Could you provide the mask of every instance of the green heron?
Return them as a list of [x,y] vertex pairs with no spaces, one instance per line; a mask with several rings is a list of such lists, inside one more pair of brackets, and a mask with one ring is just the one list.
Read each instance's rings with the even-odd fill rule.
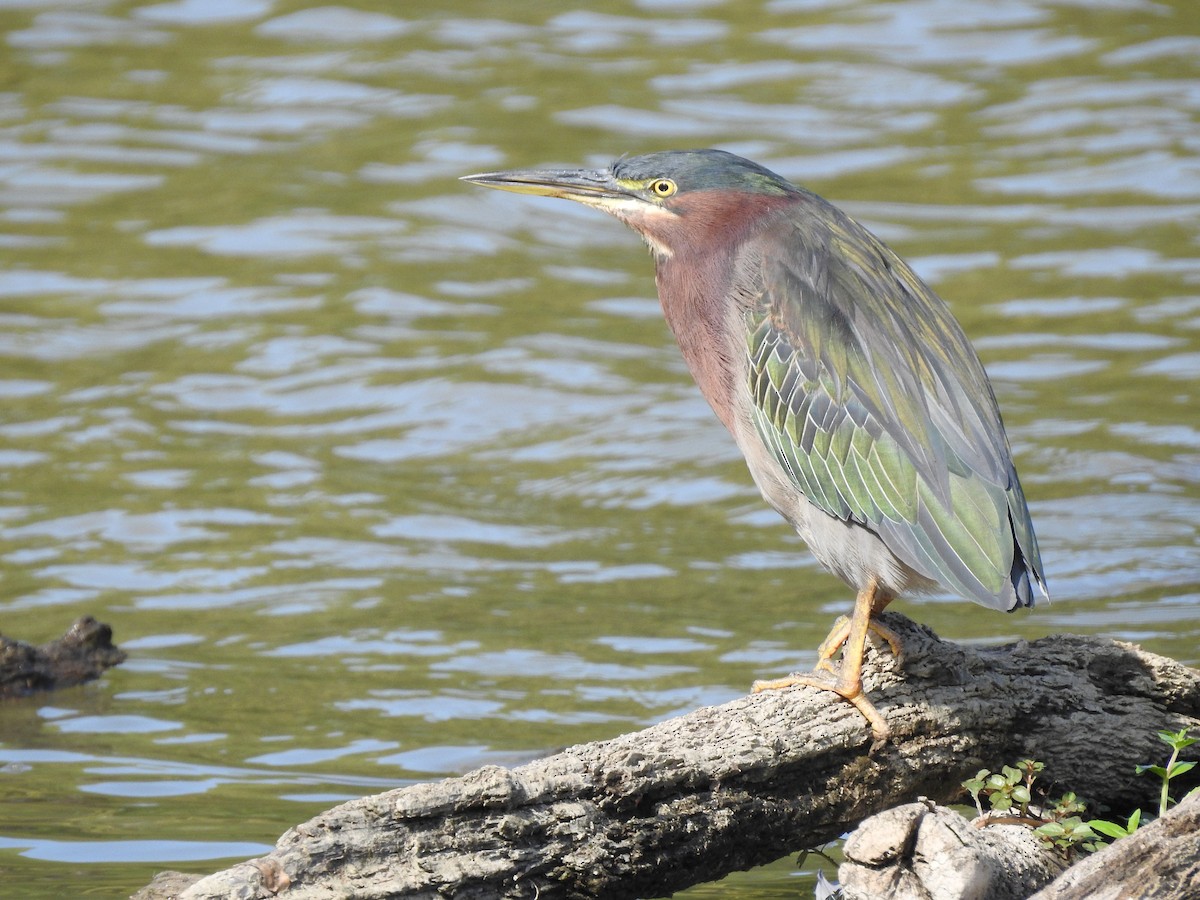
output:
[[1038,546],[994,394],[979,358],[947,306],[906,263],[866,228],[827,201],[749,160],[718,150],[688,150],[622,158],[603,170],[485,172],[463,180],[496,189],[574,200],[611,214],[639,233],[653,252],[660,305],[696,383],[736,442],[762,495],[794,527],[820,563],[858,591],[852,617],[839,619],[821,646],[815,671],[754,684],[754,691],[804,685],[831,690],[859,708],[879,741],[888,739],[888,725],[862,690],[862,664],[868,630],[886,640],[899,657],[899,638],[875,618],[897,595],[944,588],[985,606],[1008,611],[1035,603],[1035,589],[1048,598]]

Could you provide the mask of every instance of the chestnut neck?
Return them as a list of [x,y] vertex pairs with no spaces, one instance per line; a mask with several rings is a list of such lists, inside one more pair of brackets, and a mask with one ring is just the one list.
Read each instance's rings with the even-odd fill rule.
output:
[[656,282],[664,316],[679,345],[686,364],[708,402],[727,428],[733,429],[733,396],[741,369],[738,344],[745,339],[738,327],[739,314],[736,279],[742,250],[777,212],[801,199],[794,195],[775,196],[745,193],[695,191],[679,199],[674,208],[680,216],[670,234],[653,236],[671,250],[670,255],[656,254]]

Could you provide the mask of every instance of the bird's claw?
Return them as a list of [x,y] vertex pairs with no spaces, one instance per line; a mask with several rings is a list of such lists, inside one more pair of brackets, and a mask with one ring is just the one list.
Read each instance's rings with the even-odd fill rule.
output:
[[[863,691],[862,673],[864,650],[868,635],[873,632],[888,643],[895,657],[899,660],[902,650],[900,638],[894,631],[873,618],[890,603],[890,595],[880,590],[877,580],[873,579],[856,597],[854,616],[840,617],[818,649],[818,660],[811,674],[793,674],[780,679],[754,682],[753,691],[777,690],[798,685],[809,686],[834,692],[857,708],[870,725],[874,741],[873,750],[889,739],[890,730],[885,720]],[[842,658],[835,663],[834,658],[840,653]]]
[[870,726],[874,742],[873,749],[885,743],[890,737],[890,727],[863,691],[861,680],[853,681],[845,681],[839,677],[828,678],[814,672],[809,674],[795,673],[778,679],[754,681],[751,691],[758,693],[769,690],[779,690],[795,686],[807,686],[835,693],[854,706],[864,717]]
[[868,625],[868,631],[873,633],[887,643],[897,664],[902,664],[904,655],[902,642],[898,634],[887,626],[872,618]]

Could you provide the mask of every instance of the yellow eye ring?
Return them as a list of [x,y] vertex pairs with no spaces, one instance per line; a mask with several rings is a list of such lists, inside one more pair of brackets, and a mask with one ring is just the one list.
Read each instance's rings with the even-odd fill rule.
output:
[[660,199],[664,199],[670,197],[676,192],[677,188],[676,184],[669,179],[661,178],[653,180],[649,185],[649,189],[652,194]]

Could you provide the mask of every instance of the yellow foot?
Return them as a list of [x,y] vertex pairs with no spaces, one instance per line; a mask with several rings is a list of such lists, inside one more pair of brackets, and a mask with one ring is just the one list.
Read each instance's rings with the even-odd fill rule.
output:
[[838,674],[838,668],[833,662],[833,658],[839,653],[849,637],[851,628],[851,619],[847,616],[841,616],[835,622],[833,627],[818,649],[818,660],[813,671],[825,671],[836,678]]
[[893,656],[898,664],[902,662],[903,658],[903,649],[900,637],[897,633],[887,626],[873,618],[869,621],[868,630],[883,640],[888,644]]
[[808,686],[836,693],[859,710],[870,726],[876,747],[889,740],[890,734],[890,727],[862,690],[861,681],[857,684],[847,684],[838,679],[831,679],[815,672],[809,675],[795,674],[778,679],[755,681],[752,686],[752,692],[757,693],[769,690],[779,690],[794,686]]
[[[878,577],[872,576],[857,594],[853,616],[839,619],[820,647],[815,671],[809,675],[795,674],[778,680],[754,682],[753,691],[776,690],[798,685],[804,685],[834,692],[855,706],[868,722],[876,741],[873,750],[889,738],[890,728],[863,691],[862,670],[867,636],[872,630],[888,643],[897,659],[901,656],[901,644],[898,634],[873,619],[891,602],[892,596],[880,586]],[[840,665],[834,665],[833,658],[841,653]]]

